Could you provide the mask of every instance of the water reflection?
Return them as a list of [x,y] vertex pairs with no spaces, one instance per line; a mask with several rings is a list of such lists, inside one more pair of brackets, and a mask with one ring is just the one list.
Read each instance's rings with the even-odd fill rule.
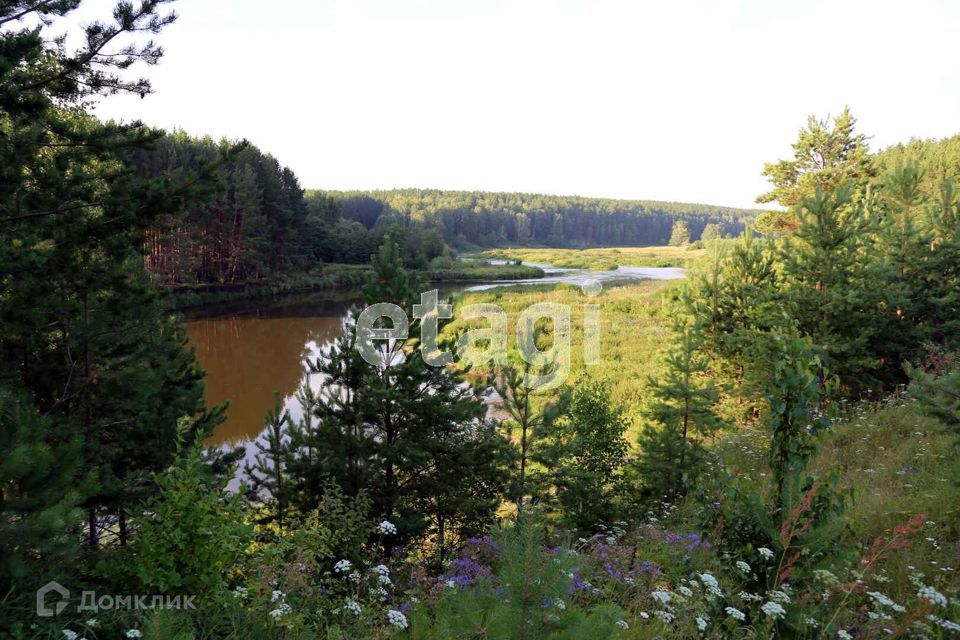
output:
[[210,440],[210,444],[232,444],[255,439],[262,430],[265,413],[273,405],[275,392],[279,392],[292,415],[300,413],[295,397],[297,389],[307,380],[305,359],[316,356],[340,334],[343,317],[348,307],[346,302],[300,300],[286,304],[258,306],[226,316],[188,322],[186,327],[199,359],[206,372],[206,399],[209,405],[229,401],[227,420],[218,427]]

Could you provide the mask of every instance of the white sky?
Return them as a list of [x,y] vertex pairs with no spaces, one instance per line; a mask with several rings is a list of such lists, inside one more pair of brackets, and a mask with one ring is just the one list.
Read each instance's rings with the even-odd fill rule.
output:
[[[154,83],[154,96],[109,98],[97,111],[102,117],[140,118],[151,124],[217,137],[247,138],[294,170],[305,187],[333,189],[415,187],[537,192],[750,206],[767,185],[760,174],[763,163],[785,156],[808,114],[836,114],[848,103],[875,148],[914,137],[943,137],[960,131],[960,2],[946,0],[783,2],[768,0],[705,2],[659,0],[655,2],[388,0],[361,2],[330,0],[184,0],[173,4],[181,19],[159,37],[168,53],[159,66],[145,71]],[[111,6],[108,0],[95,0],[90,5]]]

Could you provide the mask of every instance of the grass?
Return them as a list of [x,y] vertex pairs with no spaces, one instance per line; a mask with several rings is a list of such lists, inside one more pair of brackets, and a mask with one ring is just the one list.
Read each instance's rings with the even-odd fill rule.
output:
[[490,250],[480,253],[477,257],[515,260],[520,259],[528,262],[547,263],[557,267],[579,268],[594,270],[613,270],[619,266],[634,267],[686,267],[706,257],[706,249],[693,247],[652,246],[650,247],[617,247],[582,249],[537,248],[511,248]]
[[[507,287],[461,294],[456,305],[485,303],[498,305],[508,316],[508,349],[514,345],[518,317],[523,310],[535,303],[544,302],[565,305],[571,310],[570,384],[584,373],[609,384],[613,400],[625,408],[634,428],[630,436],[632,441],[639,424],[640,412],[645,403],[646,380],[658,372],[661,352],[665,347],[671,334],[668,319],[671,294],[677,291],[678,282],[649,280],[608,287],[595,297],[586,297],[578,286],[542,286]],[[601,333],[600,364],[585,366],[583,354],[583,324],[584,308],[587,303],[600,305]],[[450,334],[472,327],[485,327],[489,324],[482,319],[469,324],[458,318],[446,328]],[[460,312],[457,308],[453,317],[460,318]]]

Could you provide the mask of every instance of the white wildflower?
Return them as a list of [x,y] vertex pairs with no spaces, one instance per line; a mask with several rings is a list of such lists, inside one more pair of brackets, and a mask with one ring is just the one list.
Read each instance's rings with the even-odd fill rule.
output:
[[355,583],[359,583],[361,581],[362,577],[359,571],[354,570],[347,576],[349,580]]
[[960,624],[931,614],[927,616],[928,620],[949,631],[960,632]]
[[618,620],[615,624],[622,629],[626,630],[629,629],[629,625],[626,621],[621,619],[622,620]]
[[918,593],[918,597],[926,600],[935,605],[943,606],[947,606],[948,602],[945,596],[932,587],[926,586],[922,586]]
[[786,604],[792,602],[788,594],[781,590],[775,590],[767,593],[767,596],[771,601],[783,604]]
[[284,598],[285,594],[279,590],[274,590],[271,595],[270,602],[276,602]]
[[750,574],[751,568],[749,564],[741,560],[735,563],[738,570],[745,574]]
[[344,605],[344,609],[355,615],[359,616],[362,612],[362,608],[359,603],[352,599],[348,599]]
[[698,628],[701,632],[706,630],[708,625],[708,619],[702,616],[698,616],[695,620]]
[[768,548],[762,547],[757,550],[760,555],[765,559],[770,560],[774,558],[774,552]]
[[666,605],[670,603],[672,594],[668,591],[659,587],[656,591],[652,592],[651,596],[657,601],[663,605]]
[[79,634],[76,632],[69,629],[63,629],[62,631],[63,635],[66,640],[77,640]]
[[400,629],[406,629],[409,625],[406,616],[401,612],[397,610],[388,610],[387,617],[389,624]]
[[776,619],[782,618],[787,613],[780,603],[772,601],[769,601],[761,606],[761,610],[769,617]]
[[137,629],[130,629],[125,632],[125,637],[131,639],[136,639],[141,637],[143,633]]
[[381,535],[394,535],[398,532],[396,526],[392,523],[386,520],[384,520],[378,525],[377,530]]
[[352,564],[349,560],[341,559],[335,564],[334,569],[334,573],[343,573],[345,574],[350,572],[352,568]]
[[555,605],[558,609],[562,611],[565,610],[566,606],[564,601],[563,600],[558,598],[555,603]]
[[96,618],[92,618],[85,621],[85,625],[90,628],[96,628],[98,624],[98,622]]
[[390,570],[385,564],[381,564],[373,567],[372,571],[377,574],[381,576],[389,576]]
[[738,621],[744,621],[746,616],[743,612],[731,606],[725,607],[725,612],[731,617]]
[[286,603],[282,603],[277,608],[270,611],[269,615],[275,619],[282,617],[291,613],[292,609],[290,605]]
[[840,640],[853,640],[853,638],[850,633],[845,630],[841,629],[842,630],[838,630],[837,635]]
[[819,626],[819,624],[817,620],[813,618],[808,616],[803,619],[803,624],[811,627],[815,628]]
[[716,578],[710,574],[705,573],[699,575],[701,581],[709,593],[718,597],[722,597],[723,595]]
[[748,592],[742,591],[737,595],[743,600],[748,602],[752,601],[760,601],[764,598],[756,594]]
[[655,611],[654,615],[661,619],[664,622],[668,624],[672,623],[674,619],[674,615],[666,611]]
[[648,613],[644,611],[641,611],[640,614],[639,614],[642,619],[649,619],[649,617],[650,617]]
[[689,588],[685,586],[681,586],[677,589],[683,596],[688,598],[693,596],[693,591]]

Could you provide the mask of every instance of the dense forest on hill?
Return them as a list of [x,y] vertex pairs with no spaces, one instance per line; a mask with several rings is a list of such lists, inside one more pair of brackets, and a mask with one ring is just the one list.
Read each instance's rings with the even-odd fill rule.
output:
[[457,246],[543,245],[560,247],[579,246],[639,246],[668,244],[675,221],[685,221],[689,226],[692,240],[698,240],[707,224],[719,225],[721,234],[738,236],[759,211],[708,205],[638,200],[624,200],[521,193],[450,191],[427,189],[400,189],[366,192],[308,192],[308,198],[324,195],[343,199],[343,216],[372,229],[380,220],[405,224],[423,224],[439,228],[448,242]]
[[755,212],[714,206],[537,195],[404,190],[367,193],[304,191],[294,172],[250,143],[190,137],[182,132],[164,133],[152,146],[131,151],[125,160],[134,171],[146,176],[162,176],[175,183],[205,175],[203,198],[196,198],[180,210],[160,216],[145,233],[146,267],[162,283],[238,283],[325,263],[366,263],[388,235],[401,246],[407,266],[422,268],[452,247],[540,244],[559,246],[610,245],[666,245],[677,222],[687,223],[687,238],[740,234]]

